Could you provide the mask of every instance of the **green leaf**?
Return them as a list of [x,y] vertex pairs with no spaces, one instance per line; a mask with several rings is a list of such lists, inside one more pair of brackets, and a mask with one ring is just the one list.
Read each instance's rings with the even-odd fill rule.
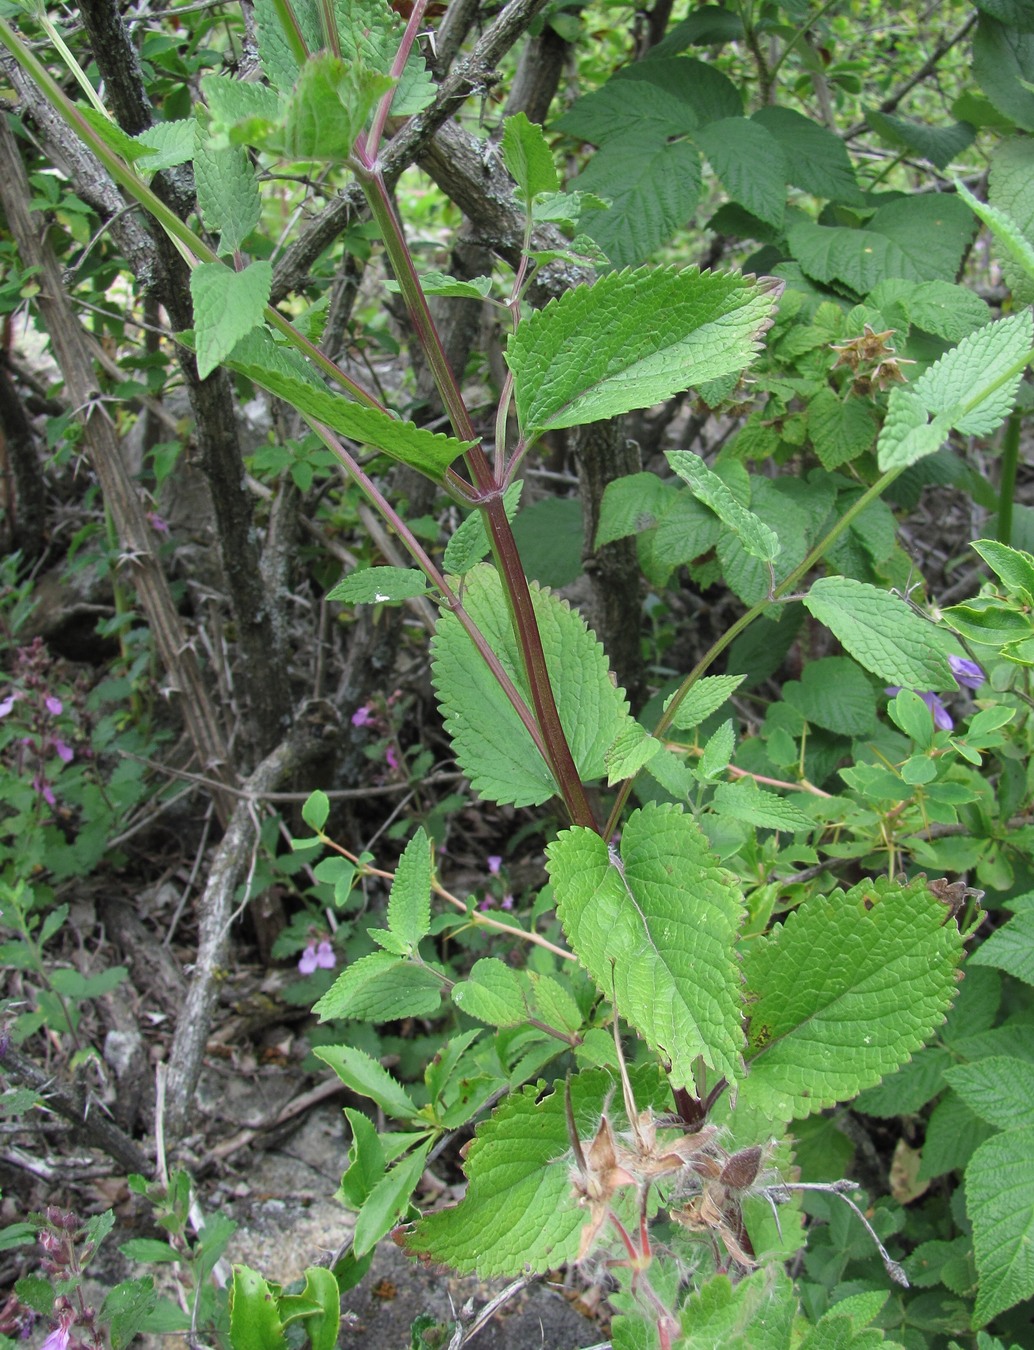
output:
[[411,1196],[423,1173],[432,1140],[428,1140],[403,1158],[377,1183],[364,1203],[357,1219],[353,1239],[353,1253],[360,1258],[375,1246],[401,1218],[409,1206]]
[[957,686],[943,650],[934,638],[934,628],[916,614],[897,596],[865,583],[842,577],[825,577],[814,582],[803,602],[813,617],[828,627],[852,656],[864,667],[889,683],[919,690],[954,690]]
[[716,729],[706,743],[696,771],[702,781],[717,777],[728,767],[735,747],[735,733],[733,723],[731,718]]
[[526,1002],[524,984],[520,974],[497,958],[482,958],[475,963],[467,979],[456,984],[452,990],[453,1001],[462,1011],[482,1022],[499,1027],[523,1025],[528,1022],[529,1015]]
[[681,1313],[683,1331],[678,1341],[679,1350],[765,1350],[788,1350],[792,1325],[799,1308],[792,1282],[780,1265],[774,1262],[768,1266],[732,1283],[727,1275],[714,1276],[694,1290],[685,1301]]
[[320,833],[323,829],[329,816],[330,806],[329,796],[320,789],[312,792],[302,807],[302,813],[303,819],[315,833]]
[[[487,530],[480,510],[473,510],[460,524],[446,546],[443,562],[445,572],[454,575],[464,575],[489,552],[490,544]],[[503,501],[507,519],[512,522],[517,512],[523,487],[523,480],[518,480],[505,489]]]
[[362,131],[380,98],[394,86],[391,79],[355,61],[345,61],[324,50],[307,60],[291,93],[286,100],[284,121],[276,147],[289,159],[324,161],[343,164],[348,160],[357,136]]
[[533,198],[541,193],[556,193],[560,187],[552,154],[541,127],[531,122],[522,111],[505,119],[502,140],[503,161],[508,171],[516,182],[526,203],[530,205]]
[[994,540],[977,540],[971,546],[998,577],[1007,591],[1026,605],[1034,604],[1034,556],[1027,552],[1013,548]]
[[[332,0],[345,60],[356,57],[370,69],[387,76],[398,51],[405,26],[400,17],[382,0]],[[392,116],[410,116],[423,110],[433,101],[435,94],[434,82],[419,52],[414,50],[410,55],[392,98],[391,109]]]
[[1019,912],[1005,924],[990,935],[969,958],[970,964],[998,968],[1034,987],[1034,908]]
[[349,1208],[356,1210],[360,1208],[385,1172],[386,1162],[383,1146],[373,1122],[363,1113],[347,1106],[344,1113],[348,1121],[352,1137],[348,1155],[348,1164],[343,1174],[337,1197]]
[[906,467],[937,452],[951,432],[951,420],[950,416],[940,416],[930,421],[924,401],[909,387],[895,385],[891,391],[886,415],[878,439],[878,460],[881,471]]
[[419,1115],[416,1106],[400,1084],[385,1070],[381,1064],[359,1049],[348,1046],[318,1046],[313,1049],[314,1054],[328,1064],[345,1085],[361,1095],[372,1098],[390,1117],[406,1120],[416,1119]]
[[743,112],[743,96],[736,84],[713,64],[693,58],[655,58],[629,63],[620,69],[611,80],[627,98],[637,85],[648,84],[661,90],[671,103],[684,103],[691,109],[696,125],[705,125],[713,121],[741,116]]
[[158,1297],[153,1278],[148,1276],[133,1280],[125,1281],[112,1288],[105,1298],[101,1310],[101,1318],[108,1323],[112,1350],[125,1350],[144,1326],[157,1305]]
[[430,968],[414,964],[386,951],[376,951],[348,965],[312,1009],[324,1021],[340,1018],[384,1022],[409,1017],[433,1016],[440,1011],[444,980]]
[[[809,722],[837,734],[854,737],[871,735],[876,730],[876,692],[871,682],[855,662],[844,657],[828,657],[810,663],[805,667],[800,681],[789,681],[783,686],[782,697]],[[924,706],[926,721],[930,722],[929,711]]]
[[892,719],[910,738],[919,750],[927,750],[932,743],[935,729],[930,713],[930,708],[916,692],[903,687],[888,705],[888,713]]
[[869,293],[880,281],[898,277],[913,281],[942,280],[953,281],[973,231],[972,213],[956,196],[936,193],[929,197],[907,197],[880,207],[864,229],[821,225],[802,220],[790,228],[787,237],[792,254],[808,277],[826,283],[838,281],[862,295]]
[[571,1033],[579,1031],[583,1025],[584,1019],[580,1008],[568,989],[553,977],[529,971],[528,976],[536,1014],[542,1020],[554,1027]]
[[781,551],[778,536],[753,513],[742,506],[722,479],[705,465],[698,455],[685,451],[670,451],[667,456],[672,468],[689,486],[694,496],[706,504],[738,537],[746,551],[753,557],[770,562],[777,558]]
[[616,267],[634,265],[651,256],[688,222],[701,196],[701,167],[697,150],[685,140],[671,141],[656,138],[649,127],[639,127],[606,142],[572,184],[579,190],[610,201],[608,209],[583,210],[578,223]]
[[860,1094],[853,1103],[853,1108],[865,1114],[887,1119],[902,1115],[915,1115],[944,1089],[944,1070],[954,1062],[949,1050],[938,1047],[928,1047],[919,1051],[894,1073],[884,1078],[879,1085]]
[[[211,232],[220,231],[218,254],[225,255],[239,251],[260,220],[261,206],[256,172],[244,148],[232,146],[217,149],[208,139],[202,128],[197,126],[194,159],[198,206],[205,225]],[[272,266],[269,262],[251,264],[268,268],[271,276]],[[269,291],[267,287],[262,308],[268,301]]]
[[1034,1063],[1005,1055],[987,1057],[975,1063],[957,1065],[946,1070],[944,1078],[974,1113],[990,1124],[1002,1129],[1018,1127],[1029,1121],[1031,1102],[1034,1098]]
[[[491,293],[493,282],[492,276],[482,276],[463,281],[438,271],[429,271],[420,275],[420,286],[426,295],[483,300]],[[387,281],[384,286],[393,293],[400,293],[401,288],[396,281]]]
[[[942,281],[932,281],[912,286],[905,302],[910,324],[954,344],[989,321],[991,316],[986,302],[967,288]],[[879,303],[874,292],[868,300],[879,308]]]
[[[482,1278],[514,1274],[526,1268],[539,1273],[574,1260],[587,1216],[572,1193],[569,1168],[562,1163],[571,1153],[562,1091],[539,1084],[507,1095],[488,1120],[479,1125],[463,1166],[470,1183],[463,1199],[457,1206],[424,1216],[401,1240],[408,1252],[425,1255],[463,1274],[476,1270]],[[603,1104],[617,1084],[607,1072],[595,1069],[570,1078],[571,1102],[580,1138],[591,1138],[598,1125]],[[638,1106],[665,1109],[671,1099],[663,1078],[655,1069],[633,1071],[633,1085]],[[619,1092],[607,1111],[615,1130],[625,1127]]]
[[766,223],[779,227],[783,224],[789,168],[779,140],[760,122],[739,116],[710,123],[694,132],[694,140],[706,156],[729,195]]
[[248,1346],[250,1350],[286,1350],[287,1344],[273,1292],[267,1282],[261,1275],[245,1266],[239,1265],[233,1267],[233,1281],[230,1293],[230,1333],[232,1344],[240,1346]]
[[340,1328],[341,1290],[333,1272],[325,1267],[308,1267],[304,1273],[305,1284],[301,1293],[281,1296],[279,1303],[285,1325],[295,1320],[301,1320],[309,1340],[310,1350],[336,1350]]
[[980,18],[973,40],[973,74],[995,108],[1023,130],[1034,131],[1034,92],[1029,87],[1034,81],[1034,34],[1021,32],[1006,26],[983,14]]
[[759,124],[781,144],[789,183],[816,197],[850,205],[862,205],[865,199],[857,183],[849,155],[841,138],[812,119],[786,107],[768,106],[755,111],[751,120]]
[[365,603],[400,603],[407,599],[429,593],[429,588],[426,579],[420,569],[384,566],[357,570],[341,581],[327,594],[326,599],[356,604]]
[[[196,147],[197,124],[194,119],[182,119],[176,121],[155,123],[144,132],[133,138],[137,149],[136,166],[141,172],[150,173],[190,162],[195,157]],[[200,182],[198,182],[199,202],[200,198]]]
[[647,732],[638,722],[629,721],[619,734],[613,745],[609,748],[605,757],[608,786],[613,786],[627,778],[633,777],[663,749],[662,744]]
[[717,784],[712,803],[715,813],[733,818],[763,828],[794,832],[813,829],[816,823],[790,800],[767,790],[761,789],[750,780],[741,780],[735,783],[725,782]]
[[[678,707],[672,719],[672,725],[681,730],[688,730],[697,726],[724,704],[744,681],[745,675],[705,676],[696,681]],[[666,711],[671,702],[670,697],[664,704]]]
[[1023,31],[1034,31],[1034,3],[1030,0],[976,0],[977,8],[1008,26]]
[[906,150],[915,155],[928,160],[940,169],[944,169],[958,156],[972,144],[977,130],[967,122],[957,122],[952,125],[937,127],[898,118],[871,108],[866,113],[866,120],[885,144]]
[[982,1325],[1010,1307],[1034,1295],[1034,1125],[998,1133],[979,1146],[966,1169],[967,1212],[972,1220],[975,1255],[980,1280],[973,1322]]
[[1034,293],[1034,248],[1028,234],[1007,211],[988,203],[984,203],[971,194],[961,181],[956,181],[956,189],[974,212],[989,228],[1006,255],[1003,268],[1010,280],[1016,301],[1026,304],[1026,297]]
[[365,407],[331,391],[312,372],[302,357],[291,349],[278,345],[263,327],[252,332],[234,348],[232,359],[226,362],[231,368],[289,403],[305,415],[362,444],[368,444],[440,482],[447,468],[470,445],[447,436],[432,433],[411,423],[395,419],[389,413]]
[[430,899],[432,879],[431,843],[423,827],[419,827],[408,843],[398,863],[390,892],[387,913],[389,928],[415,951],[420,941],[430,931]]
[[201,263],[191,271],[190,284],[195,323],[198,373],[204,379],[229,356],[239,341],[262,323],[265,308],[269,301],[273,275],[271,262],[259,260],[238,272],[221,263]]
[[[264,72],[272,85],[279,90],[290,90],[298,77],[300,65],[282,26],[275,0],[256,0],[255,11],[260,61]],[[309,52],[318,51],[324,45],[315,4],[295,3],[291,8],[299,23],[302,39]]]
[[[231,132],[242,124],[250,131],[256,131],[260,125],[266,135],[275,125],[281,117],[280,98],[276,90],[257,82],[245,81],[223,74],[212,74],[201,77],[201,87],[210,115],[210,132],[214,137],[230,133],[231,144],[236,139]],[[142,139],[153,144],[152,129],[142,134]]]
[[820,390],[810,402],[807,409],[807,421],[808,433],[816,453],[824,469],[830,472],[871,449],[876,436],[876,424],[872,409],[867,403],[856,397],[841,398],[829,387]]
[[660,145],[669,137],[678,136],[693,129],[697,123],[696,114],[687,102],[672,99],[665,91],[646,81],[621,81],[612,79],[599,90],[581,97],[555,122],[558,129],[599,146],[638,130],[644,133],[644,144]]
[[579,827],[564,831],[547,849],[547,865],[554,887],[558,914],[569,941],[604,995],[615,999],[617,1010],[670,1065],[673,1085],[693,1085],[693,1061],[699,1056],[720,1074],[735,1076],[741,1045],[738,971],[732,956],[732,944],[741,914],[741,894],[710,854],[707,841],[693,819],[676,806],[651,804],[631,814],[622,831],[620,858],[594,831]]
[[809,898],[769,935],[744,944],[744,972],[749,995],[749,1072],[738,1091],[740,1102],[756,1106],[777,1120],[806,1116],[852,1097],[904,1063],[943,1020],[957,988],[955,972],[962,955],[962,940],[956,924],[944,924],[944,907],[919,881],[905,886],[882,877],[849,890]]
[[682,492],[652,473],[642,472],[623,476],[607,484],[604,492],[595,544],[597,549],[615,540],[644,532],[656,525],[677,497],[684,496]]
[[665,268],[629,270],[604,276],[593,287],[577,286],[522,321],[510,343],[506,358],[515,378],[515,398],[525,435],[532,440],[546,431],[610,417],[660,401],[694,384],[741,370],[755,357],[781,283],[768,279],[760,282],[732,274]]
[[1023,370],[1010,374],[1011,369],[1029,353],[1034,332],[1034,321],[1029,310],[990,323],[972,333],[925,371],[910,388],[931,415],[949,418],[953,428],[966,435],[985,435],[996,429],[1012,411]]
[[[489,800],[517,805],[542,804],[557,792],[556,783],[533,741],[454,614],[442,613],[432,645],[433,680],[456,756],[476,792]],[[605,754],[629,719],[627,702],[612,682],[603,649],[580,617],[564,601],[532,584],[532,598],[543,646],[553,678],[560,718],[582,780],[592,780],[605,774]],[[485,564],[469,572],[464,591],[464,606],[527,701],[531,703],[517,645],[497,573]]]
[[1029,616],[1020,613],[1015,607],[985,596],[976,598],[971,604],[962,604],[949,607],[943,613],[950,626],[970,641],[987,645],[1002,647],[1028,639],[1031,634],[1031,622]]
[[1010,225],[1004,235],[994,221],[974,207],[1004,245],[1009,256],[1003,259],[1004,276],[1018,303],[1025,304],[1034,300],[1034,147],[1028,137],[1016,137],[999,144],[993,152],[988,183],[989,206]]

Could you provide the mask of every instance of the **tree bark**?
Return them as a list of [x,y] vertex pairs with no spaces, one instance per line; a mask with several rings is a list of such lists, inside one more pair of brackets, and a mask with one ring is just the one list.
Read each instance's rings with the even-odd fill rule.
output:
[[20,549],[28,559],[36,559],[43,552],[46,521],[46,490],[42,467],[34,433],[20,396],[13,383],[5,360],[0,357],[0,429],[5,457],[14,486],[13,503],[8,504],[7,547]]
[[[255,529],[252,498],[246,487],[232,387],[226,372],[221,369],[201,380],[193,356],[181,348],[178,354],[194,416],[201,465],[211,487],[222,564],[235,621],[243,687],[247,705],[246,736],[254,753],[264,754],[281,740],[290,719],[290,694],[287,676],[287,645],[283,595],[270,594],[264,586]],[[147,129],[155,119],[144,88],[140,66],[120,14],[111,0],[84,0],[79,7],[106,90],[121,127],[131,135]],[[176,330],[193,327],[188,267],[166,234],[153,230],[159,267],[157,292]],[[193,194],[182,176],[156,175],[155,190],[181,216],[193,206]]]
[[[39,267],[40,291],[35,302],[42,321],[48,331],[71,405],[80,410],[84,446],[114,520],[123,551],[119,566],[131,589],[135,586],[154,636],[159,658],[169,675],[171,691],[180,694],[179,705],[204,773],[224,782],[231,771],[228,752],[193,650],[180,621],[154,546],[154,532],[149,525],[135,487],[125,467],[113,424],[102,404],[96,401],[98,386],[89,356],[87,341],[65,291],[60,266],[29,211],[30,188],[14,137],[5,120],[0,119],[0,195],[10,231],[25,265]],[[217,791],[216,804],[223,821],[229,818],[231,799]]]

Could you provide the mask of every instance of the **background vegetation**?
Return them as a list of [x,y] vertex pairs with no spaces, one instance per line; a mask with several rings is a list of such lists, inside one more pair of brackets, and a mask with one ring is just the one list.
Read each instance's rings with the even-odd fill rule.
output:
[[[118,6],[89,0],[72,13],[2,4],[0,527],[0,902],[4,968],[4,1271],[14,1285],[0,1339],[40,1318],[48,1348],[179,1329],[196,1345],[338,1344],[340,1306],[396,1225],[410,1251],[489,1276],[579,1267],[608,1294],[604,1331],[614,1346],[1024,1346],[1032,1343],[1034,1221],[1031,691],[1034,515],[1025,429],[1034,291],[1034,4],[1021,0],[888,6],[855,1],[630,6],[513,0],[390,11],[377,3]],[[358,1213],[351,1247],[284,1290],[277,1269],[219,1274],[233,1225],[197,1219],[228,1128],[196,1107],[197,1088],[231,1006],[241,1017],[233,1067],[329,1076],[349,1094],[341,1202]],[[118,1204],[153,1227],[119,1246],[135,1267],[95,1312],[80,1284],[115,1216],[75,1172],[84,1147],[128,1184]],[[632,958],[625,892],[652,934],[678,930],[655,964]],[[413,1344],[462,1344],[474,1325],[425,1318]],[[427,1179],[466,1172],[467,1199],[435,1212]],[[175,1267],[177,1295],[158,1294],[154,1268]]]

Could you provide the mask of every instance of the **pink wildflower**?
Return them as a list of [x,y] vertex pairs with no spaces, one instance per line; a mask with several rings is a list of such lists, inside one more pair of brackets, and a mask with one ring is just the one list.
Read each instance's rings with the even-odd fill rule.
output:
[[11,712],[18,697],[17,693],[12,693],[0,702],[0,717],[5,717]]
[[502,857],[499,855],[488,855],[486,859],[487,866],[491,875],[499,875],[502,863]]
[[59,738],[53,738],[51,742],[53,748],[58,757],[65,763],[69,763],[74,757],[74,751],[64,741]]
[[333,969],[336,964],[336,956],[329,940],[323,940],[317,945],[315,956],[316,965],[321,968],[328,969]]
[[318,965],[318,960],[315,943],[310,942],[303,952],[298,962],[298,969],[301,974],[308,975],[314,973]]
[[505,910],[512,910],[515,902],[514,897],[511,893],[506,893],[501,902],[501,908]]
[[158,533],[168,535],[170,531],[169,523],[155,511],[146,513],[146,518],[153,529]]
[[45,705],[47,709],[52,715],[56,716],[60,715],[63,710],[63,704],[61,700],[53,695],[47,695],[45,701]]
[[969,659],[949,654],[948,659],[952,672],[960,686],[974,691],[979,688],[986,678],[984,671],[977,663]]
[[70,1339],[70,1326],[62,1323],[46,1338],[39,1350],[67,1350]]
[[397,770],[399,766],[398,758],[393,747],[389,745],[386,750],[385,755],[385,760],[390,770]]
[[358,708],[351,718],[351,724],[356,727],[361,727],[368,724],[372,719],[372,709],[370,704],[365,704]]

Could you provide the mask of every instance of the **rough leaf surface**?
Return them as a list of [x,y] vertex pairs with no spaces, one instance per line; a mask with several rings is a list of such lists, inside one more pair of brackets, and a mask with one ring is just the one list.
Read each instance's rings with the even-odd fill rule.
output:
[[623,830],[619,857],[591,830],[576,827],[563,832],[547,849],[548,868],[554,884],[558,914],[571,945],[605,996],[614,998],[619,1012],[671,1066],[674,1086],[693,1084],[693,1061],[699,1056],[720,1074],[736,1076],[742,1043],[739,974],[732,948],[741,913],[741,895],[729,875],[718,866],[699,827],[679,806],[651,804],[631,814]]
[[772,1119],[802,1118],[850,1098],[902,1065],[943,1021],[957,988],[956,969],[962,956],[962,939],[956,924],[945,922],[945,907],[919,881],[906,886],[880,878],[851,889],[809,899],[768,936],[745,943],[744,966],[749,995],[749,1070],[739,1089],[740,1099],[770,1112]]
[[899,597],[868,584],[844,577],[827,577],[815,581],[803,602],[816,619],[828,627],[852,656],[863,666],[890,684],[921,690],[947,691],[957,688],[943,649],[934,640],[932,626],[910,610]]
[[[557,790],[550,771],[528,733],[455,616],[447,612],[440,618],[432,645],[433,680],[456,756],[476,792],[491,801],[522,806],[545,803]],[[603,649],[579,615],[557,597],[532,585],[533,602],[561,720],[581,777],[587,781],[604,775],[606,752],[630,719],[623,693],[612,684]],[[486,564],[468,573],[463,592],[464,605],[520,691],[530,703],[519,655],[497,572]]]
[[973,1323],[980,1326],[999,1313],[1034,1294],[1034,1126],[1027,1126],[992,1136],[976,1150],[966,1171],[967,1211],[972,1218],[975,1253],[980,1282]]
[[[589,1218],[586,1210],[577,1205],[565,1159],[571,1155],[562,1088],[545,1091],[542,1083],[507,1096],[488,1121],[478,1126],[464,1166],[470,1184],[463,1200],[456,1206],[426,1216],[402,1237],[404,1247],[413,1254],[425,1254],[461,1273],[475,1271],[483,1277],[512,1275],[525,1268],[539,1273],[575,1259],[581,1231]],[[572,1077],[570,1085],[572,1105],[580,1137],[588,1140],[596,1128],[604,1101],[618,1084],[607,1072],[595,1070]],[[638,1107],[670,1108],[670,1092],[656,1068],[632,1074]],[[618,1090],[608,1113],[616,1129],[625,1127]]]
[[697,268],[633,269],[604,276],[593,287],[576,287],[521,322],[509,346],[506,358],[515,378],[515,397],[524,433],[531,439],[549,430],[607,418],[658,402],[691,386],[744,368],[757,352],[761,335],[768,328],[780,283],[723,273],[701,273]]
[[272,264],[266,261],[256,261],[242,271],[236,271],[220,263],[201,263],[191,271],[190,285],[194,314],[197,363],[200,376],[204,379],[232,352],[237,343],[261,323],[272,285]]

